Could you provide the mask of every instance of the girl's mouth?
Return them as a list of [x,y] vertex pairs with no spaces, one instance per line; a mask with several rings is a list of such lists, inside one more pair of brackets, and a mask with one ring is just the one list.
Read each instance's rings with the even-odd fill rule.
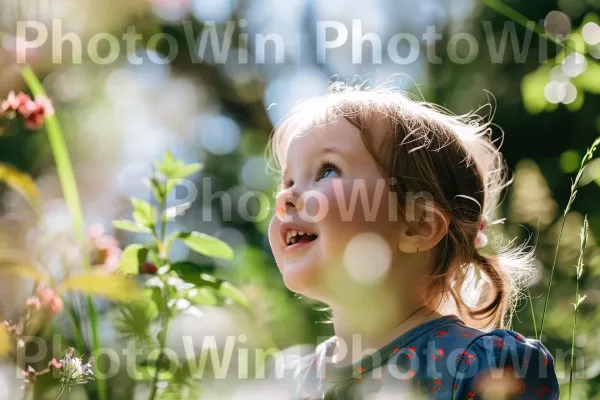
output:
[[311,235],[305,234],[303,235],[297,235],[297,239],[293,237],[284,250],[284,254],[292,251],[299,250],[311,245],[317,238],[317,235]]
[[302,232],[304,231],[293,230],[289,230],[286,235],[286,239],[288,247],[297,244],[302,243],[306,243],[311,242],[316,239],[318,235]]
[[297,226],[293,226],[289,225],[287,226],[282,226],[282,237],[284,244],[284,250],[287,254],[287,252],[306,247],[316,240],[318,237],[318,235],[313,233],[308,232]]

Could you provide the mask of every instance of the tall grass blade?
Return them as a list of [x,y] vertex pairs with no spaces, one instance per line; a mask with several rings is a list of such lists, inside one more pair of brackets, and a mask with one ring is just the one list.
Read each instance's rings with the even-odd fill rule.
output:
[[[52,115],[46,119],[45,126],[60,182],[64,198],[72,220],[73,228],[76,239],[83,254],[87,254],[87,244],[84,229],[84,218],[72,165],[61,128],[56,115]],[[42,84],[37,76],[28,65],[23,65],[20,69],[21,75],[34,96],[48,97]],[[93,349],[100,349],[96,312],[93,302],[88,296],[87,302],[90,319],[90,329]],[[97,386],[100,400],[107,400],[105,381],[97,374]],[[102,358],[98,357],[95,365],[97,371],[102,369]],[[85,269],[90,270],[89,260],[84,256],[82,260]]]
[[576,197],[579,184],[586,166],[592,158],[597,148],[600,144],[600,137],[598,137],[592,144],[582,159],[579,171],[572,183],[570,197],[567,205],[564,210],[563,217],[554,255],[553,263],[551,269],[549,281],[546,293],[542,317],[541,320],[539,338],[542,340],[544,325],[548,302],[551,288],[560,245],[567,215]]
[[581,241],[579,257],[576,267],[576,293],[574,307],[574,318],[572,332],[572,338],[571,355],[570,366],[569,389],[569,399],[572,399],[572,386],[574,361],[575,341],[577,315],[580,304],[582,303],[586,296],[581,297],[579,289],[579,281],[583,271],[583,265],[584,267],[583,258],[588,236],[588,225],[587,216],[586,214],[580,234]]

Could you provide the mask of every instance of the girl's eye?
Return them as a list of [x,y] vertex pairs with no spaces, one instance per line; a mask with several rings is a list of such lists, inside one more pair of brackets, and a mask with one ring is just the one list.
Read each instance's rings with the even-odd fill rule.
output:
[[336,171],[332,168],[326,168],[321,175],[321,179],[323,179],[334,176],[339,176],[338,172]]
[[319,180],[338,176],[337,177],[341,176],[341,174],[340,169],[336,166],[330,163],[324,163],[319,172],[317,178]]

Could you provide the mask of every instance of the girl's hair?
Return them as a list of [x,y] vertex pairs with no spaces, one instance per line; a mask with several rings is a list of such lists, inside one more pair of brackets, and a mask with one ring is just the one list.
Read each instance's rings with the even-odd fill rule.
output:
[[[490,123],[473,113],[456,116],[437,106],[414,99],[408,94],[392,89],[365,89],[337,83],[331,86],[328,95],[308,100],[297,105],[274,132],[269,149],[276,169],[280,170],[280,152],[290,131],[305,130],[340,117],[345,118],[359,130],[366,147],[381,169],[390,179],[390,188],[396,195],[401,213],[405,208],[408,195],[425,192],[449,218],[448,232],[436,247],[434,264],[430,274],[428,293],[432,293],[432,300],[441,298],[441,303],[430,305],[437,308],[441,305],[446,311],[456,313],[470,325],[485,329],[508,326],[522,286],[528,284],[532,274],[532,253],[523,246],[511,247],[512,242],[491,252],[481,253],[475,246],[477,235],[500,203],[503,190],[509,183],[503,158],[493,141]],[[477,303],[473,303],[466,294],[474,291],[474,278],[483,276],[486,283]],[[384,146],[378,145],[374,138],[378,134],[384,137]],[[485,250],[494,246],[491,242]]]

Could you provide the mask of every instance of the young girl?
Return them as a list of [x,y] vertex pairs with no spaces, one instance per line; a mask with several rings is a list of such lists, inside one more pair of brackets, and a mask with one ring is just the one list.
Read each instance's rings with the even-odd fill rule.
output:
[[392,90],[365,90],[337,85],[328,95],[303,102],[294,109],[274,133],[271,148],[274,161],[280,169],[282,187],[276,198],[276,213],[270,225],[269,238],[276,261],[288,289],[325,303],[331,308],[335,336],[321,343],[313,354],[298,358],[296,362],[276,371],[275,377],[291,380],[290,396],[295,399],[370,399],[425,398],[448,399],[558,399],[559,388],[551,355],[539,341],[527,339],[512,330],[498,329],[508,325],[520,284],[526,284],[531,274],[531,255],[522,248],[497,248],[487,241],[486,228],[506,184],[503,158],[491,140],[490,126],[474,115],[455,117]]

